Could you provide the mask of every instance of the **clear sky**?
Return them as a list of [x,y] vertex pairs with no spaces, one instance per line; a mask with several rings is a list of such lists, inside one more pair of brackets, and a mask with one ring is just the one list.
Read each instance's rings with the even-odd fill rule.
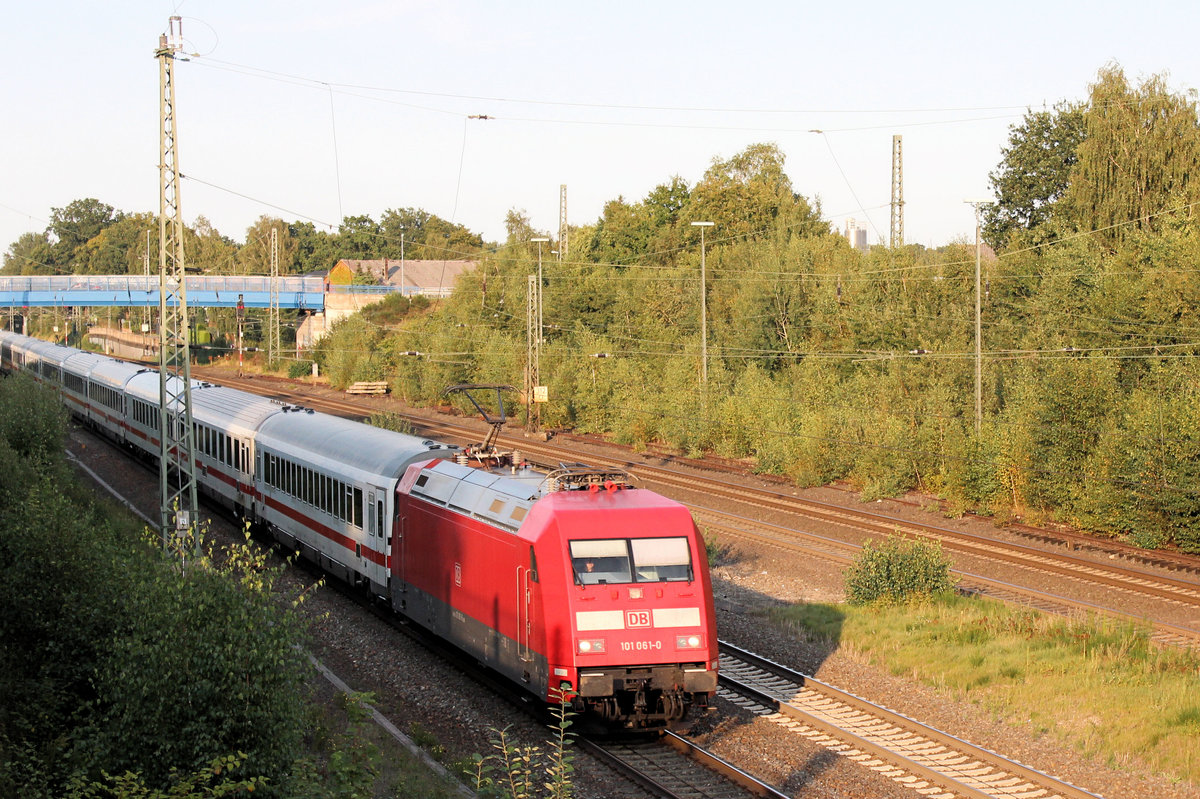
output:
[[45,229],[52,209],[91,196],[129,213],[158,211],[158,66],[153,54],[171,15],[180,15],[188,59],[175,64],[181,208],[188,225],[203,215],[223,234],[241,242],[248,226],[263,214],[335,227],[343,216],[367,214],[377,220],[388,208],[419,207],[501,241],[508,209],[527,211],[535,228],[557,232],[560,184],[567,184],[570,223],[595,223],[606,201],[622,196],[634,202],[676,174],[695,185],[714,158],[728,158],[756,141],[780,145],[795,191],[820,201],[824,216],[841,229],[847,216],[869,221],[871,243],[888,238],[892,135],[903,135],[906,241],[934,245],[973,236],[973,213],[963,200],[989,197],[988,173],[996,167],[1010,127],[1026,110],[1084,98],[1100,66],[1116,61],[1133,81],[1164,71],[1177,92],[1200,86],[1200,7],[1190,2],[857,2],[728,2],[655,0],[462,2],[442,0],[124,0],[107,2],[9,2],[0,32],[0,251],[23,233]]

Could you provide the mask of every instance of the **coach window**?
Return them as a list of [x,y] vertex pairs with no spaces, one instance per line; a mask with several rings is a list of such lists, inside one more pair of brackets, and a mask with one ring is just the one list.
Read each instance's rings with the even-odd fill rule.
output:
[[362,530],[363,524],[363,493],[361,489],[356,487],[354,490],[354,518],[353,525]]

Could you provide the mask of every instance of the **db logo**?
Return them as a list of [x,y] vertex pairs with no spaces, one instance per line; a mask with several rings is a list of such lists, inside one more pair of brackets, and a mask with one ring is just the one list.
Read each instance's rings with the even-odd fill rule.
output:
[[651,626],[651,616],[650,611],[644,610],[626,611],[626,626],[629,628],[643,628]]
[[462,568],[460,563],[455,563],[454,571],[455,577],[455,585],[461,588],[462,582]]

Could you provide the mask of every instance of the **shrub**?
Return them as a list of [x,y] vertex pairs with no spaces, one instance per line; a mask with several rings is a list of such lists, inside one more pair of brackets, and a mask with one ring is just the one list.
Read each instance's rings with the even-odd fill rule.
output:
[[411,421],[398,413],[392,412],[377,412],[372,414],[367,418],[366,423],[373,426],[392,431],[411,435],[415,434],[415,429]]
[[857,560],[844,573],[847,600],[851,605],[877,604],[898,604],[951,591],[955,584],[949,573],[950,561],[943,553],[940,543],[890,536],[880,545],[865,543]]
[[287,369],[287,374],[290,379],[298,379],[306,377],[312,374],[312,361],[308,360],[298,360],[290,363]]

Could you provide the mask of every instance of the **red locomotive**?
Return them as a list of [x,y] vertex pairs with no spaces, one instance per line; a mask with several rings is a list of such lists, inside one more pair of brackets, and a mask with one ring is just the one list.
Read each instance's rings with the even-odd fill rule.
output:
[[392,550],[392,606],[551,703],[562,689],[574,690],[576,708],[631,726],[656,726],[682,717],[690,704],[706,705],[717,684],[717,636],[705,548],[687,508],[647,490],[631,488],[617,476],[575,467],[547,473],[526,468],[507,474],[441,460],[410,465],[397,490],[397,521]]

